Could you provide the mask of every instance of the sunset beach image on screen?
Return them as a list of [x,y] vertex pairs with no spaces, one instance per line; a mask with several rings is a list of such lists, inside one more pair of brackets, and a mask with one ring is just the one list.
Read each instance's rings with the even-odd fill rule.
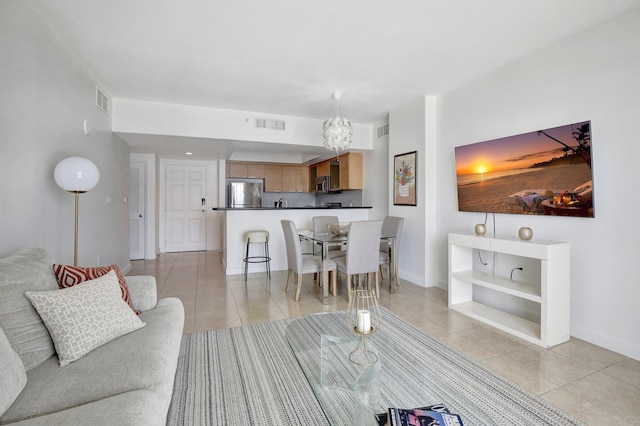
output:
[[458,200],[458,210],[471,212],[594,217],[592,165],[591,150],[591,121],[585,121],[456,147],[455,154]]

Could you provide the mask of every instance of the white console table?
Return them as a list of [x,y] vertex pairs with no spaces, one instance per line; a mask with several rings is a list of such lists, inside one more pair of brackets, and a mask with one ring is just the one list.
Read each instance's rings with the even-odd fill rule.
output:
[[[449,247],[448,275],[449,281],[448,303],[449,308],[488,324],[526,340],[544,347],[550,347],[568,341],[570,337],[570,248],[568,243],[538,240],[524,241],[514,238],[499,236],[494,237],[478,236],[474,234],[450,233],[448,237]],[[534,282],[519,281],[475,270],[473,266],[474,249],[510,255],[534,260],[540,267],[539,279]],[[488,306],[474,299],[474,286],[482,287],[531,302],[540,310],[540,322],[534,321],[494,307]]]

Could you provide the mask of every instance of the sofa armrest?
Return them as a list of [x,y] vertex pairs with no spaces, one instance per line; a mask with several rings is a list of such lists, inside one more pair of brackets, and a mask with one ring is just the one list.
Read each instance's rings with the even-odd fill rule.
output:
[[146,311],[155,308],[157,303],[157,290],[155,277],[151,276],[126,276],[125,279],[127,283],[134,308],[142,311]]

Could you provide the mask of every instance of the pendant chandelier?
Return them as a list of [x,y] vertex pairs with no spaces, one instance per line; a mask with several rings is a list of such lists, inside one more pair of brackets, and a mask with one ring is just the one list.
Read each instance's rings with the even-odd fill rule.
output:
[[353,129],[350,121],[343,117],[339,116],[338,102],[341,96],[341,91],[335,91],[331,94],[336,101],[336,116],[325,121],[323,127],[323,142],[326,149],[333,151],[338,155],[341,150],[344,151],[351,146]]

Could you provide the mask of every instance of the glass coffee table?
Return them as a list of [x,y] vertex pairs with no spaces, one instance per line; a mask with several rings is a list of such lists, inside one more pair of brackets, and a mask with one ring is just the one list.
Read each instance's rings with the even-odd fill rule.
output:
[[358,338],[347,326],[343,312],[311,314],[291,321],[286,330],[286,338],[329,424],[334,425],[378,425],[373,413],[385,413],[389,407],[412,408],[442,404],[454,413],[460,414],[466,425],[518,424],[523,425],[575,425],[579,422],[545,401],[494,373],[482,365],[433,338],[400,318],[386,309],[381,308],[381,328],[368,337],[370,345],[377,353],[379,362],[367,367],[360,367],[349,361],[349,353],[357,346]]
[[324,313],[306,316],[292,321],[287,328],[286,337],[329,423],[333,425],[352,424],[359,426],[378,425],[373,414],[387,411],[381,403],[379,377],[381,362],[380,355],[376,362],[367,366],[357,365],[349,360],[349,355],[359,343],[359,336],[347,329],[344,313]]

